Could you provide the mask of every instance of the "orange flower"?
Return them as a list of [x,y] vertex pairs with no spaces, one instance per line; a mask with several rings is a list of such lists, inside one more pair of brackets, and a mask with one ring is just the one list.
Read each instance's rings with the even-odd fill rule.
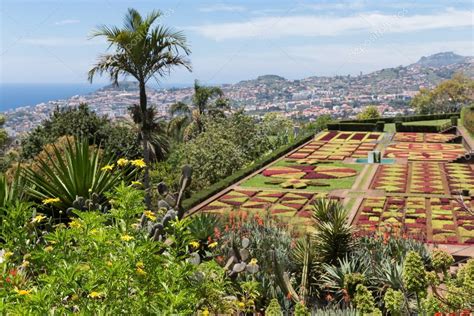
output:
[[287,299],[290,300],[292,299],[292,296],[290,292],[288,292],[286,296]]

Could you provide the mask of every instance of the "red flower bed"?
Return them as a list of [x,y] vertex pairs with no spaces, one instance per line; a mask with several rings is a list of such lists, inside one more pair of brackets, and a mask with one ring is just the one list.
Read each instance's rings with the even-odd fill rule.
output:
[[366,135],[366,133],[356,133],[352,136],[351,140],[362,140]]
[[338,133],[339,132],[331,131],[329,132],[324,136],[320,139],[318,140],[323,141],[325,141],[326,142],[334,138]]

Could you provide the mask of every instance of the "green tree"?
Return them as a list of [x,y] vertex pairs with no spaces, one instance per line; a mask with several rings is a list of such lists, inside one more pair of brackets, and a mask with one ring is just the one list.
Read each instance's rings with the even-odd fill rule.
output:
[[109,132],[110,122],[106,117],[101,117],[90,110],[87,104],[81,104],[77,107],[67,108],[60,109],[56,108],[48,119],[44,120],[41,124],[31,131],[21,142],[22,148],[21,157],[25,159],[29,159],[34,157],[41,152],[45,145],[53,143],[63,136],[72,135],[88,139],[89,143],[101,143],[105,141]]
[[381,117],[376,106],[370,105],[372,106],[367,106],[364,110],[357,115],[357,119],[359,120],[372,119],[376,119]]
[[[162,15],[161,11],[153,11],[144,18],[134,9],[129,9],[124,19],[124,26],[120,28],[115,26],[102,26],[93,33],[94,37],[105,37],[110,47],[116,48],[113,53],[100,56],[98,62],[89,72],[89,80],[92,81],[96,74],[108,73],[113,84],[117,84],[120,76],[131,76],[139,82],[139,105],[138,118],[143,150],[143,155],[146,165],[144,176],[144,182],[145,188],[149,189],[150,185],[150,149],[149,145],[150,135],[154,127],[153,117],[150,117],[151,113],[148,106],[146,91],[146,84],[149,79],[167,75],[175,67],[182,66],[190,70],[190,64],[186,57],[190,52],[184,34],[173,30],[165,26],[155,24]],[[150,208],[151,199],[149,190],[147,190],[146,203]]]
[[209,87],[201,85],[197,80],[195,80],[194,87],[194,94],[191,100],[191,104],[187,104],[183,102],[178,102],[172,105],[170,109],[170,113],[173,117],[169,125],[170,133],[175,135],[175,138],[179,140],[188,140],[203,132],[205,127],[204,121],[206,116],[223,116],[225,110],[229,110],[230,106],[225,98],[222,89],[218,87]]
[[432,90],[425,89],[421,89],[419,93],[413,98],[410,104],[419,114],[429,114],[459,111],[462,106],[467,105],[474,102],[474,80],[459,73],[456,73],[451,79],[443,81]]

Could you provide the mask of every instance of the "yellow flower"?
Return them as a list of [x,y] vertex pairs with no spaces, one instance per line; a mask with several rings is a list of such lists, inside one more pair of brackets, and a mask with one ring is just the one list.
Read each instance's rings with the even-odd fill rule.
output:
[[245,303],[241,302],[239,302],[238,305],[239,308],[241,309],[245,308]]
[[136,267],[139,268],[144,268],[144,263],[141,261],[140,261],[136,263]]
[[142,183],[139,181],[132,181],[131,184],[135,186],[142,186]]
[[143,276],[147,274],[142,268],[137,268],[136,270],[137,274],[141,275]]
[[106,264],[106,265],[110,267],[114,264],[110,261],[107,261]]
[[213,248],[214,248],[219,244],[216,242],[213,242],[207,246],[212,249]]
[[42,215],[38,215],[36,216],[32,219],[32,223],[39,223],[45,219],[47,217]]
[[198,241],[193,241],[189,243],[193,248],[199,248],[200,244]]
[[145,168],[146,166],[146,164],[143,159],[135,159],[137,160],[133,160],[132,159],[131,164],[134,166],[138,168]]
[[120,158],[119,160],[118,158],[117,165],[121,167],[126,166],[129,162],[129,160],[124,158]]
[[47,252],[51,252],[53,249],[53,247],[52,246],[48,246],[43,249]]
[[112,170],[114,166],[113,164],[111,165],[106,165],[100,169],[102,170],[100,171],[112,171]]
[[259,262],[258,261],[256,258],[252,258],[249,264],[255,265]]
[[156,216],[152,211],[148,210],[146,211],[144,211],[144,213],[145,217],[146,217],[152,221],[154,221],[158,218]]
[[202,311],[201,315],[205,316],[209,316],[210,314],[208,310],[208,308],[206,308]]
[[5,252],[3,256],[5,260],[6,260],[14,254],[12,253],[14,252],[9,251]]
[[60,198],[45,198],[47,199],[43,199],[42,203],[45,205],[50,204],[51,204],[55,203],[60,202]]
[[92,291],[94,292],[92,292],[87,296],[90,298],[96,299],[100,298],[104,296],[104,294],[100,292]]
[[82,226],[82,225],[79,220],[75,219],[74,219],[69,223],[69,227],[72,228],[81,228]]
[[31,292],[31,290],[21,290],[15,289],[15,292],[20,295],[22,296],[26,296],[30,294]]
[[100,232],[98,230],[94,228],[95,229],[90,230],[89,234],[92,235],[96,235]]
[[30,264],[30,262],[26,260],[24,260],[21,265],[21,267],[25,268],[29,266]]
[[123,241],[127,241],[127,242],[134,239],[134,237],[127,234],[123,235],[121,237],[122,242]]

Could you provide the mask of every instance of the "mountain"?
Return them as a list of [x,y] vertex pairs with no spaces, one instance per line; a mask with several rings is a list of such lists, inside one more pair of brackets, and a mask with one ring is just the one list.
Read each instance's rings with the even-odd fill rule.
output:
[[456,54],[452,52],[442,52],[435,54],[425,57],[426,56],[421,57],[417,64],[424,67],[439,67],[451,65],[459,63],[467,62],[468,57],[463,56]]

